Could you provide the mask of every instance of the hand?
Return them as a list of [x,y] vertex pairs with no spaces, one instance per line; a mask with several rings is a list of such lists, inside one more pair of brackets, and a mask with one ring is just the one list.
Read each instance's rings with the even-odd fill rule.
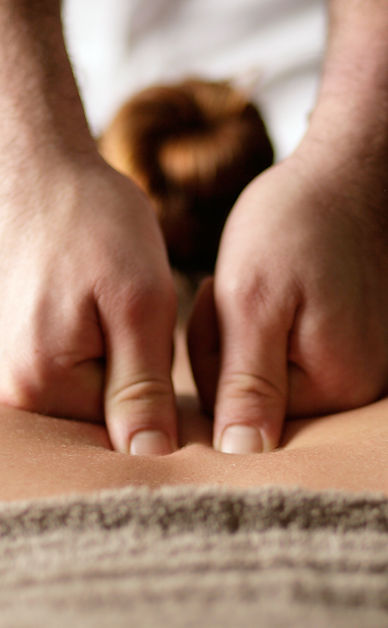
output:
[[136,186],[107,166],[98,156],[69,159],[55,153],[44,160],[38,151],[26,164],[1,179],[2,207],[0,222],[0,348],[0,401],[12,406],[62,417],[76,417],[91,421],[106,419],[110,437],[116,450],[138,453],[167,453],[176,447],[176,420],[174,396],[170,377],[172,336],[175,319],[175,293],[165,250],[153,210],[145,197]]
[[364,167],[360,168],[351,155],[351,144],[347,155],[339,147],[331,151],[323,145],[306,141],[292,157],[261,175],[245,190],[234,208],[226,225],[220,247],[213,286],[208,281],[199,293],[189,330],[189,345],[194,375],[205,408],[214,414],[214,445],[226,452],[268,451],[278,445],[285,415],[299,416],[322,414],[363,405],[387,392],[388,376],[388,271],[387,224],[384,215],[384,194]]

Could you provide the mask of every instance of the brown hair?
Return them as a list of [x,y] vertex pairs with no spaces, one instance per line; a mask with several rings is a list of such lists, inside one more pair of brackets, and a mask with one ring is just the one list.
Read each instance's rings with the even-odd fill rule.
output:
[[172,266],[185,273],[212,273],[215,261],[220,235],[227,216],[242,189],[258,174],[273,163],[273,150],[263,122],[257,108],[227,82],[207,82],[200,80],[187,80],[178,84],[151,87],[140,92],[122,107],[100,140],[100,151],[109,163],[118,170],[132,177],[147,192],[154,204],[166,242]]

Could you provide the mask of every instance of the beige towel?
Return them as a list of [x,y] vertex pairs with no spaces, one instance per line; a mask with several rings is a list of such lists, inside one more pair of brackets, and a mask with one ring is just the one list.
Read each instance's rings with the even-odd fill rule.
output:
[[83,628],[142,626],[234,628],[239,626],[332,628],[345,627],[383,628],[388,625],[388,499],[378,495],[350,495],[339,492],[315,493],[296,489],[262,488],[255,490],[233,490],[215,487],[166,487],[156,491],[134,488],[106,491],[89,496],[0,504],[0,626],[16,628],[64,627]]

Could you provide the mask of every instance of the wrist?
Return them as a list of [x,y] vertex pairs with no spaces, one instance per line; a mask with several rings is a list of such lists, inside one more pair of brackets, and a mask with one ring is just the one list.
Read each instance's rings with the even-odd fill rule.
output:
[[388,17],[386,0],[366,0],[362,3],[355,0],[331,0],[329,38],[322,79],[316,105],[310,119],[309,127],[301,145],[296,152],[300,154],[317,155],[320,162],[326,159],[326,165],[332,169],[333,177],[341,180],[359,195],[368,190],[373,197],[373,204],[383,209],[387,206],[386,189],[386,165],[388,161],[388,39],[386,35],[388,28]]
[[315,109],[312,114],[310,128],[313,134],[320,133],[323,127],[325,133],[337,139],[351,140],[355,151],[367,146],[380,159],[387,159],[388,151],[388,37],[388,16],[386,0],[366,0],[362,3],[355,0],[331,0],[329,4],[329,37],[321,84]]
[[387,33],[388,25],[387,0],[329,0],[329,29],[327,46],[321,90],[321,97],[338,97],[350,96],[360,102],[371,99],[375,96],[388,97],[388,69],[387,65],[388,45]]
[[41,154],[48,155],[52,153],[52,149],[68,152],[80,152],[95,151],[94,143],[90,135],[74,78],[64,45],[60,15],[59,1],[51,0],[5,0],[0,5],[0,126],[1,152],[5,162],[15,166],[21,159],[34,158]]

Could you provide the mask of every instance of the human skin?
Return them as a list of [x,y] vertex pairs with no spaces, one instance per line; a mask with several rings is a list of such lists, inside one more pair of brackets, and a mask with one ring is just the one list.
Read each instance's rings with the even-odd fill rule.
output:
[[208,282],[199,292],[190,327],[189,344],[196,381],[204,404],[215,417],[213,440],[216,448],[229,452],[269,451],[278,444],[285,416],[317,416],[365,405],[388,393],[388,207],[386,166],[388,162],[388,16],[386,0],[331,0],[329,39],[321,87],[307,132],[300,145],[289,158],[271,168],[254,180],[243,193],[229,216],[221,241],[213,284]]
[[124,487],[129,485],[156,488],[162,485],[211,485],[242,487],[257,487],[266,485],[299,486],[315,490],[340,489],[354,492],[377,491],[388,495],[388,472],[387,455],[388,433],[388,399],[363,408],[316,419],[298,419],[286,421],[280,448],[272,452],[259,454],[225,454],[212,449],[212,422],[199,409],[185,356],[185,348],[178,336],[174,376],[176,388],[183,393],[179,398],[179,449],[168,456],[131,456],[113,451],[106,428],[102,425],[43,416],[2,406],[0,410],[0,500],[13,500],[80,493],[84,494],[94,490]]
[[[172,332],[175,316],[175,296],[165,251],[152,209],[138,189],[101,161],[88,131],[62,40],[58,0],[2,0],[0,7],[0,120],[2,148],[0,166],[0,299],[0,401],[8,405],[53,415],[105,421],[116,450],[167,452],[176,446],[176,411],[170,375]],[[321,93],[306,139],[295,155],[252,185],[235,208],[223,239],[215,280],[215,299],[222,344],[221,367],[215,411],[215,446],[228,423],[240,422],[262,430],[262,438],[242,438],[248,451],[274,447],[278,442],[286,406],[291,413],[317,413],[365,403],[383,393],[387,378],[387,301],[385,236],[381,164],[386,164],[386,1],[332,0],[332,35]],[[194,323],[191,342],[193,363],[202,397],[213,403],[215,388],[206,396],[209,348],[201,339],[203,329]],[[286,339],[292,326],[292,354],[286,355]],[[133,437],[151,430],[150,439],[134,442]],[[362,251],[366,264],[356,264],[355,255]],[[292,377],[287,373],[287,359],[292,360]],[[217,361],[211,344],[211,365]],[[375,235],[381,217],[382,233]],[[253,304],[261,306],[252,317]]]
[[[176,409],[170,373],[173,331],[176,312],[176,295],[163,241],[151,204],[135,184],[111,169],[100,157],[88,129],[62,38],[59,0],[2,0],[0,4],[0,156],[0,301],[0,403],[56,416],[105,421],[114,447],[121,451],[168,453],[176,448]],[[151,438],[138,440],[136,434],[151,429]]]

